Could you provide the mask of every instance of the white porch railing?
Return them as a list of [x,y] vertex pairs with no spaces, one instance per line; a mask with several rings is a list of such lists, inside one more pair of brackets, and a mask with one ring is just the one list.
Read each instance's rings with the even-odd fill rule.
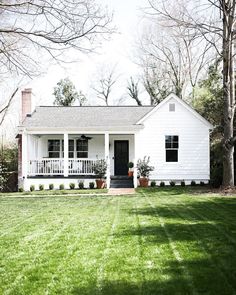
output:
[[69,159],[69,165],[68,174],[71,175],[93,175],[94,173],[93,168],[95,163],[97,159],[89,159],[79,158],[77,159]]
[[[43,158],[45,159],[33,160],[28,161],[28,175],[30,176],[45,175],[63,175],[64,173],[64,159],[60,158]],[[68,174],[71,175],[92,175],[94,174],[93,169],[93,167],[97,159],[89,159],[79,158],[77,159],[69,159],[68,162]]]
[[44,175],[63,175],[64,173],[64,161],[63,159],[55,158],[43,158],[45,159],[35,160],[30,160],[28,163],[28,174],[29,176]]

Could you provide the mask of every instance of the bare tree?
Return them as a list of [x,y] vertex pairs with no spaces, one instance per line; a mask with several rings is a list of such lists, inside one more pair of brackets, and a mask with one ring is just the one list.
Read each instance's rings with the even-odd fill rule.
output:
[[109,26],[111,19],[106,12],[103,12],[101,8],[92,0],[73,1],[69,0],[60,0],[56,1],[52,0],[35,0],[25,1],[23,0],[5,1],[0,1],[0,75],[8,71],[31,76],[36,72],[39,64],[38,51],[41,50],[46,54],[55,59],[60,60],[60,55],[70,48],[74,48],[82,52],[87,52],[94,49],[95,43],[101,35],[105,35],[113,31]]
[[119,76],[116,73],[116,66],[110,67],[111,66],[102,65],[98,72],[98,80],[93,83],[96,85],[92,86],[92,88],[95,92],[97,96],[97,98],[101,99],[107,106],[111,103],[110,102],[111,93],[115,84],[117,81]]
[[234,186],[234,145],[236,141],[236,136],[234,136],[234,130],[233,125],[236,105],[235,100],[235,82],[234,63],[235,29],[236,13],[235,15],[236,1],[234,0],[208,0],[190,1],[178,0],[174,3],[171,1],[161,1],[149,0],[150,10],[146,11],[152,18],[154,14],[162,19],[163,24],[168,23],[168,26],[182,27],[186,28],[196,36],[204,40],[209,44],[214,47],[216,51],[223,61],[223,69],[222,73],[223,77],[223,91],[224,111],[223,164],[223,183],[224,187],[230,187]]
[[139,85],[138,87],[139,82],[137,81],[136,83],[132,77],[130,77],[130,81],[129,79],[127,87],[128,93],[128,94],[131,98],[135,100],[138,106],[142,106],[142,103],[140,99],[139,98]]
[[[87,53],[95,50],[101,38],[109,36],[115,30],[110,26],[112,17],[104,10],[92,0],[73,1],[69,0],[31,0],[27,1],[21,0],[4,1],[0,1],[0,79],[3,80],[13,74],[31,77],[40,74],[41,70],[40,67],[47,57],[59,62],[69,62],[68,54],[65,58],[64,54],[73,49],[83,53]],[[0,110],[1,113],[6,111],[6,107],[9,108],[12,100],[5,98],[6,102]]]
[[156,105],[158,104],[170,94],[172,87],[171,83],[169,79],[166,75],[165,71],[162,71],[162,69],[157,69],[156,65],[152,67],[148,66],[145,69],[144,67],[143,84],[145,89],[149,95],[150,99],[150,104],[152,105]]
[[7,101],[4,106],[0,107],[0,117],[1,115],[0,122],[0,126],[2,125],[3,121],[4,121],[7,114],[9,108],[11,104],[11,103],[19,89],[19,87],[17,87],[13,92]]
[[[181,98],[186,97],[186,93],[195,88],[200,75],[204,70],[210,59],[208,52],[211,46],[206,42],[199,47],[199,42],[194,35],[188,29],[184,28],[164,26],[158,18],[152,17],[151,21],[156,23],[150,25],[146,31],[144,32],[139,45],[141,52],[141,64],[144,69],[144,73],[145,87],[151,96],[151,101],[159,101],[163,96],[158,97],[159,91],[162,92],[162,85],[161,81],[165,80],[164,84],[169,87],[168,89],[164,86],[164,92],[173,92]],[[157,87],[157,97],[153,94],[153,86]],[[150,82],[146,79],[152,78]],[[192,91],[193,97],[194,95],[194,91]],[[158,31],[158,36],[155,32]]]

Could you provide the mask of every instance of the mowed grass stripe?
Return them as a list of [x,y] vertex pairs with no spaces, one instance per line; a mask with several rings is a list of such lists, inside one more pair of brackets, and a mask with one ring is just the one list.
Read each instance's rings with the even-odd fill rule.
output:
[[118,294],[122,295],[129,294],[139,294],[140,271],[137,271],[139,262],[139,258],[137,255],[137,241],[136,237],[127,236],[126,234],[122,234],[131,226],[136,226],[136,220],[135,216],[128,213],[133,206],[135,202],[135,197],[122,197],[114,197],[120,201],[119,217],[116,224],[115,229],[112,233],[112,239],[109,239],[108,248],[107,246],[105,263],[103,265],[103,273],[101,285],[97,293],[102,294]]
[[[60,214],[61,209],[63,209],[66,204],[62,202],[57,203],[57,199],[53,205],[53,208],[49,206],[45,208],[45,204],[38,203],[39,200],[32,200],[25,203],[24,201],[24,206],[34,206],[34,204],[31,204],[32,202],[37,204],[34,211],[32,213],[34,216],[34,218],[26,221],[24,225],[19,221],[20,228],[18,229],[15,227],[11,228],[11,225],[9,225],[9,231],[6,238],[0,237],[1,244],[0,242],[1,252],[1,256],[8,257],[8,255],[12,255],[11,251],[16,252],[18,247],[27,246],[27,240],[31,247],[37,242],[39,238],[43,239],[47,239],[57,227],[61,227],[64,220],[64,216]],[[14,212],[20,216],[19,220],[24,217],[21,216],[21,212]],[[23,254],[21,251],[21,255]]]
[[[59,207],[57,207],[58,212],[57,213],[59,217],[58,224],[59,226],[49,233],[49,239],[46,235],[41,243],[36,243],[36,247],[34,250],[34,256],[24,257],[25,265],[17,272],[20,273],[13,282],[9,282],[10,286],[11,286],[6,294],[11,294],[11,292],[20,294],[22,288],[32,290],[34,289],[34,284],[38,285],[37,284],[37,276],[40,275],[40,268],[42,268],[42,273],[47,270],[48,264],[52,264],[55,263],[54,267],[61,261],[60,248],[63,250],[66,245],[62,244],[67,242],[66,236],[69,231],[70,233],[69,227],[73,227],[74,230],[78,217],[75,212],[76,208],[72,208],[74,214],[62,214]],[[96,207],[95,216],[97,211],[101,210],[104,205],[103,202],[99,201],[100,206]],[[44,223],[45,232],[47,232],[48,223]],[[45,259],[45,255],[51,257],[51,259]],[[38,286],[35,286],[36,290],[36,295],[38,291]],[[62,204],[66,207],[66,202]],[[52,266],[49,271],[53,271]],[[43,284],[47,281],[46,277]],[[55,216],[54,215],[54,211],[50,212]],[[84,205],[89,206],[85,202]],[[57,255],[57,251],[59,251],[59,255]],[[26,254],[28,249],[25,249]],[[60,208],[64,210],[63,206]],[[106,199],[104,203],[107,203]],[[69,208],[72,206],[70,204]],[[68,209],[68,207],[64,208]]]
[[193,294],[198,294],[194,285],[193,279],[189,272],[189,271],[183,260],[183,259],[180,253],[177,248],[176,244],[172,238],[172,236],[170,232],[165,224],[165,219],[160,216],[159,211],[155,205],[152,202],[148,195],[144,193],[144,195],[147,199],[151,207],[157,215],[159,219],[161,227],[162,227],[168,239],[169,243],[170,246],[173,252],[173,254],[175,258],[178,262],[187,284],[192,295]]
[[[4,218],[1,220],[0,225],[0,237],[8,235],[12,232],[13,232],[17,229],[19,229],[25,225],[26,224],[32,224],[30,223],[41,215],[41,217],[44,213],[44,211],[40,214],[35,214],[35,210],[27,210],[22,206],[18,208],[14,208],[13,213],[9,214],[5,214]],[[6,205],[11,207],[11,205],[9,201]],[[2,203],[1,202],[0,205],[0,209],[2,205]]]
[[137,207],[134,213],[138,215],[139,223],[139,228],[130,230],[130,234],[140,236],[142,252],[142,262],[140,266],[144,275],[144,280],[142,286],[142,294],[179,294],[183,293],[187,294],[189,289],[185,278],[183,278],[179,262],[177,262],[167,236],[154,209],[150,209],[150,204],[144,196],[138,199]]
[[97,292],[95,293],[99,294],[102,293],[104,277],[104,269],[107,262],[109,258],[109,254],[110,248],[111,243],[114,237],[115,229],[119,220],[120,210],[120,199],[117,199],[116,209],[115,212],[112,224],[111,225],[110,231],[108,235],[106,237],[105,246],[104,246],[102,258],[100,260],[100,265],[97,270]]
[[[91,214],[90,209],[87,213],[87,218],[85,215],[85,225],[81,224],[82,228],[78,228],[80,238],[74,246],[74,249],[68,258],[64,253],[64,262],[60,266],[60,272],[56,274],[56,278],[51,285],[47,287],[47,294],[56,294],[60,293],[65,294],[76,293],[83,294],[83,290],[89,288],[91,294],[95,294],[96,290],[97,270],[100,266],[100,261],[103,253],[107,238],[110,232],[110,229],[113,223],[113,217],[116,213],[115,206],[116,200],[108,198],[106,204],[94,214]],[[67,269],[64,274],[63,269]]]
[[[192,274],[197,289],[199,293],[206,292],[210,284],[217,294],[222,294],[224,289],[230,290],[230,294],[235,294],[235,287],[229,279],[227,272],[225,270],[224,266],[217,258],[212,255],[212,252],[207,243],[202,240],[202,228],[198,229],[198,224],[201,228],[203,221],[202,220],[193,216],[192,212],[177,210],[180,208],[174,208],[179,204],[179,200],[173,199],[173,197],[165,198],[165,205],[162,205],[165,211],[169,211],[171,216],[179,216],[181,219],[182,229],[179,229],[176,239],[179,240],[181,236],[187,240],[188,244],[188,251],[184,251],[184,258],[189,261],[189,270]],[[192,259],[200,261],[196,268],[196,264],[192,263]],[[209,272],[214,271],[214,276],[208,277]],[[209,263],[204,263],[207,256],[209,259]],[[201,259],[202,260],[201,267],[199,267]],[[201,280],[201,284],[198,284],[200,278]],[[191,221],[188,220],[191,215]],[[210,235],[213,234],[211,230]]]

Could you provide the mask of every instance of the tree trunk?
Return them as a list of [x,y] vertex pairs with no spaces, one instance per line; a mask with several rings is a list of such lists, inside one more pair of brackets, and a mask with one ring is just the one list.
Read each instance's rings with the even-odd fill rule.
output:
[[223,159],[223,187],[234,187],[234,154],[233,131],[234,112],[235,104],[235,99],[234,64],[233,60],[234,58],[234,45],[233,34],[234,8],[235,4],[234,1],[228,1],[228,3],[224,3],[227,1],[223,1],[223,38],[223,87],[224,109],[224,135],[223,146],[224,150]]

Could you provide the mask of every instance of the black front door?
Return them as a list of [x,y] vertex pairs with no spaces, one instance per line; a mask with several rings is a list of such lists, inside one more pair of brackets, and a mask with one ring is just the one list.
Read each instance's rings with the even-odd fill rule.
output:
[[118,140],[114,142],[114,159],[115,171],[115,175],[127,175],[128,171],[129,152],[129,142],[125,140],[119,141]]

